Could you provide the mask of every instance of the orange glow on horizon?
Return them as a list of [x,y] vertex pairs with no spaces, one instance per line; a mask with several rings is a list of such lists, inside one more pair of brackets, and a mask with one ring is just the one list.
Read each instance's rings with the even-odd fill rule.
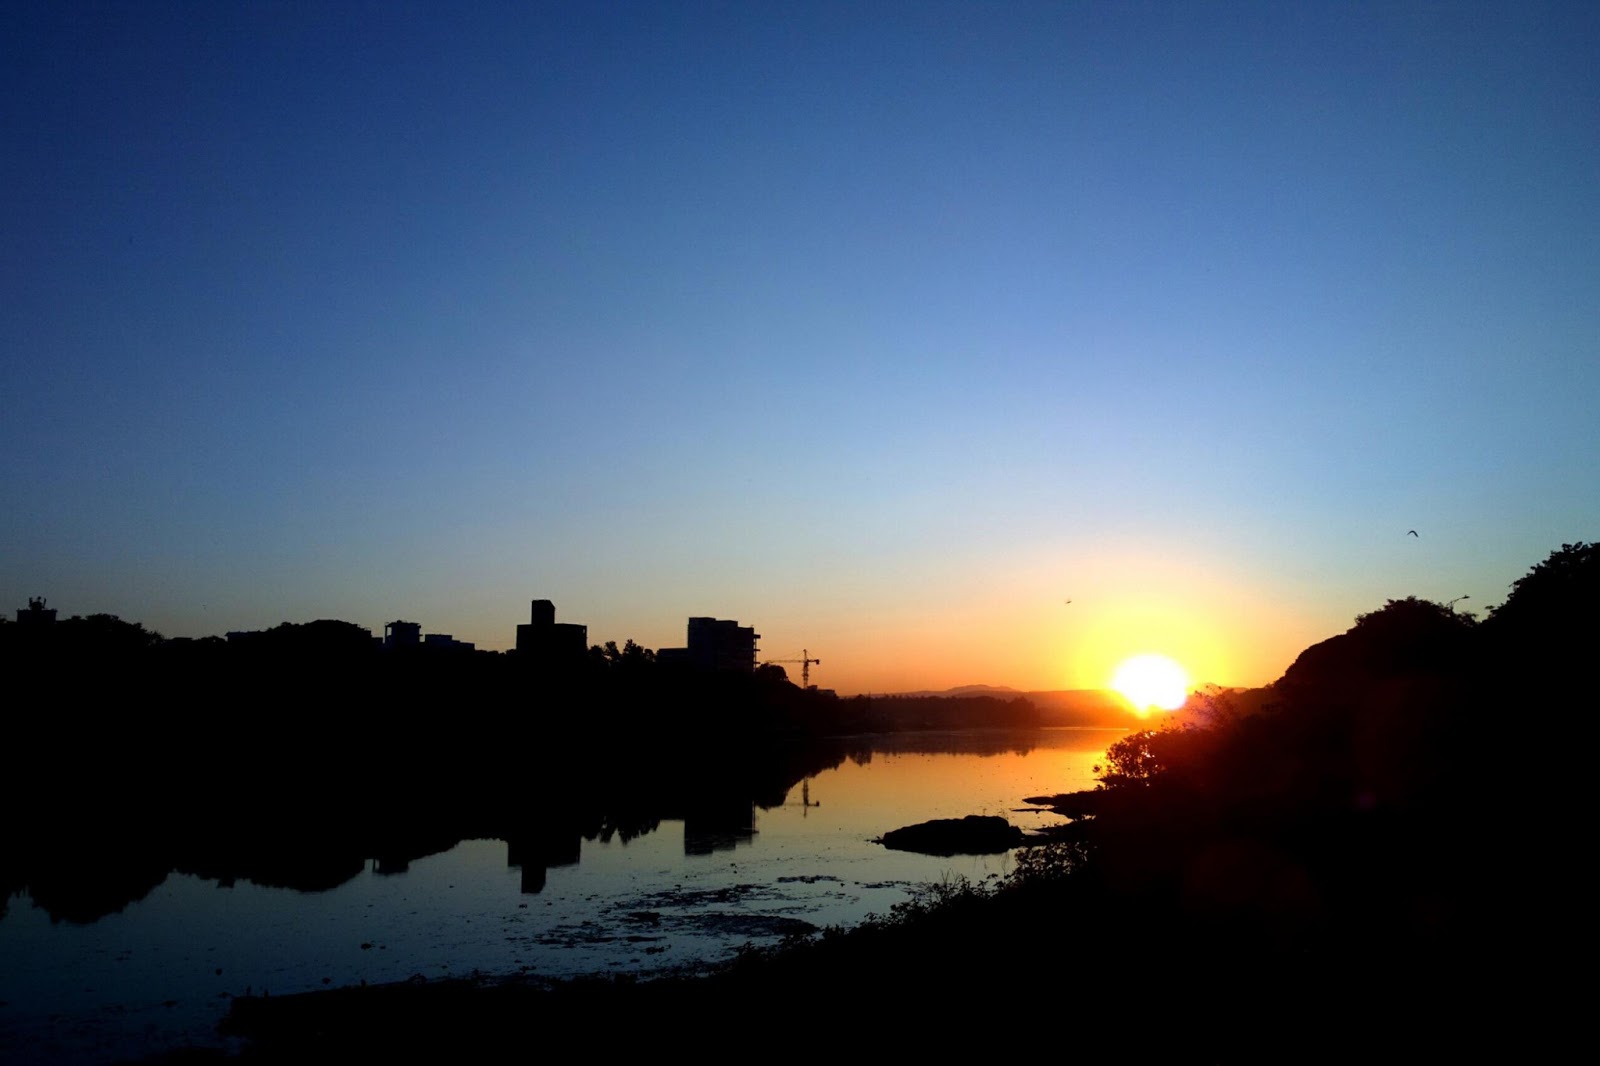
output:
[[1303,649],[1338,630],[1283,605],[1277,594],[1215,560],[1192,555],[1184,545],[1152,543],[1142,547],[1052,544],[1021,552],[980,571],[944,572],[936,565],[928,566],[916,594],[893,601],[874,600],[867,585],[859,601],[829,603],[768,623],[751,612],[763,635],[763,655],[792,657],[803,647],[822,659],[810,680],[842,694],[941,691],[960,686],[985,685],[1028,691],[1107,689],[1119,664],[1140,653],[1160,653],[1183,665],[1192,688],[1266,685],[1277,678]]

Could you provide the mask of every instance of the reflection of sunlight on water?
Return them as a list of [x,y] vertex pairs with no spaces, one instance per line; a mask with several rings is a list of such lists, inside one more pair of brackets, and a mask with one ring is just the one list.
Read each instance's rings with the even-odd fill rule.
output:
[[810,808],[797,784],[780,807],[754,810],[754,833],[701,854],[686,855],[684,823],[672,819],[629,842],[584,840],[577,864],[549,867],[543,891],[524,894],[503,840],[473,840],[411,862],[405,873],[378,875],[371,866],[335,890],[311,893],[174,874],[145,898],[88,926],[54,924],[26,899],[13,900],[0,928],[0,1054],[13,1063],[60,1014],[85,1037],[70,1056],[85,1061],[152,1052],[184,1040],[209,1042],[231,995],[267,990],[280,994],[340,985],[484,974],[559,976],[598,972],[637,972],[722,958],[747,941],[773,943],[798,920],[816,926],[853,924],[906,898],[912,885],[956,877],[978,880],[1010,870],[1009,856],[930,857],[884,849],[870,839],[911,822],[970,814],[1002,814],[1028,830],[1060,819],[1019,809],[1027,796],[1093,787],[1093,767],[1122,730],[1048,730],[1032,735],[1027,753],[933,754],[902,750],[820,772],[809,780]]
[[[821,803],[803,821],[824,814],[823,824],[835,830],[846,826],[869,837],[911,822],[976,814],[1001,814],[1029,829],[1060,821],[1054,814],[1018,812],[1025,797],[1094,788],[1093,766],[1104,761],[1106,747],[1125,734],[1125,730],[1053,729],[1037,733],[1038,743],[1025,753],[1011,750],[989,755],[905,752],[876,754],[865,764],[850,761],[815,776],[810,783],[811,800]],[[784,808],[802,809],[799,786],[789,794]]]

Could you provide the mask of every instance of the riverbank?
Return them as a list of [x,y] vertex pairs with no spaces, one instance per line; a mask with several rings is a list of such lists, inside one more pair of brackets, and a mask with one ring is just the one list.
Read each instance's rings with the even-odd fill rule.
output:
[[509,1049],[585,1048],[612,1054],[659,1053],[683,1043],[785,1057],[871,1049],[903,1055],[991,1054],[1030,1046],[1064,1055],[1109,1054],[1134,1062],[1175,1054],[1203,1061],[1327,1061],[1380,1048],[1388,1055],[1528,1054],[1550,1030],[1526,1024],[1537,1015],[1515,973],[1500,968],[1503,958],[1463,944],[1414,942],[1381,944],[1367,938],[1274,941],[1259,929],[1227,928],[1112,900],[1090,884],[1068,887],[1042,858],[1038,869],[997,889],[945,884],[885,919],[743,958],[690,976],[539,983],[510,980],[425,981],[236,1001],[223,1031],[242,1042],[241,1061],[278,1063],[404,1055],[411,1059],[463,1061],[498,1058]]

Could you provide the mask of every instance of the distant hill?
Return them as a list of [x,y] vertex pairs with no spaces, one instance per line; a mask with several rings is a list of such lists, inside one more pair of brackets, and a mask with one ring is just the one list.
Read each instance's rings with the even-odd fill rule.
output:
[[986,696],[1003,699],[1026,698],[1039,710],[1043,725],[1100,726],[1126,728],[1149,728],[1152,724],[1149,719],[1136,715],[1121,695],[1110,690],[1092,689],[1045,691],[1024,691],[1006,686],[966,685],[939,691],[929,690],[892,694],[901,697],[930,698],[966,698]]
[[1131,728],[1152,728],[1151,720],[1136,714],[1121,694],[1105,689],[1081,689],[1077,690],[1039,691],[1023,693],[1039,710],[1044,725],[1096,726]]
[[992,696],[998,698],[1014,698],[1024,696],[1022,691],[1006,686],[968,685],[938,691],[926,690],[884,694],[894,696],[924,698],[954,698],[980,696]]

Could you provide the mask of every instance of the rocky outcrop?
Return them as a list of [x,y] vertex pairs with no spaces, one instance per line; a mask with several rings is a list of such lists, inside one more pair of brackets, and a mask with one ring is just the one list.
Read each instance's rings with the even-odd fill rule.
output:
[[999,854],[1025,843],[1025,833],[1002,817],[970,815],[960,819],[938,819],[902,828],[886,833],[875,841],[891,849],[943,856],[962,854]]

